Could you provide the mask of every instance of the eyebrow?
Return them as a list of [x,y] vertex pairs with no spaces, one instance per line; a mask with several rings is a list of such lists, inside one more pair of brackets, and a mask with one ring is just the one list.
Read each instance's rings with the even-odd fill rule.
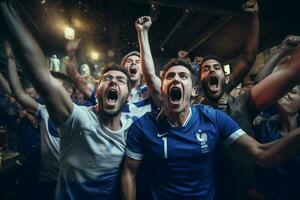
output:
[[114,78],[119,79],[126,79],[128,77],[121,76],[117,76]]
[[[217,63],[212,65],[214,67],[218,66],[222,66],[221,65]],[[206,66],[206,68],[211,66],[211,65],[207,65],[209,64],[205,65],[201,68],[205,68]]]

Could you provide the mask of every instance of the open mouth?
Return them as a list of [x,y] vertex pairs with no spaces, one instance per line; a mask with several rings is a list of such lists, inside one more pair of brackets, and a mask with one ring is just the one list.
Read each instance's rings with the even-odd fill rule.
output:
[[170,93],[169,93],[171,101],[175,103],[177,103],[181,100],[182,94],[182,90],[181,92],[180,88],[176,87],[174,87],[170,89]]
[[213,91],[217,91],[219,87],[219,81],[217,76],[212,76],[210,77],[209,78],[208,83],[209,89]]
[[136,74],[137,72],[137,68],[135,67],[130,67],[129,72],[131,74]]
[[117,102],[118,98],[118,93],[115,89],[112,89],[108,90],[106,95],[107,103],[110,104],[115,104]]

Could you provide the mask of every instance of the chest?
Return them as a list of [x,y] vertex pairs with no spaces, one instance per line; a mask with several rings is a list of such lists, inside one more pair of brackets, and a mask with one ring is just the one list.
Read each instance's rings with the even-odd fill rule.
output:
[[146,149],[145,150],[146,155],[149,155],[150,157],[168,162],[176,161],[192,162],[205,159],[203,160],[209,159],[214,151],[217,142],[219,137],[217,129],[213,125],[207,124],[203,125],[199,124],[195,124],[194,126],[177,129],[163,128],[166,126],[156,127],[154,128],[146,134],[145,143],[144,145]]

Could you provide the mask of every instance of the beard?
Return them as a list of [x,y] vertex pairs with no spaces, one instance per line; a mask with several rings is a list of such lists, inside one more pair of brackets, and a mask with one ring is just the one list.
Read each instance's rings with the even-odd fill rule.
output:
[[214,94],[210,91],[208,83],[208,80],[202,81],[201,84],[201,89],[203,89],[205,96],[209,99],[215,101],[219,100],[223,95],[225,91],[226,84],[225,79],[222,79],[220,83],[220,88],[219,92],[216,93],[218,94]]
[[98,101],[98,103],[101,109],[102,114],[108,117],[114,117],[120,114],[121,113],[124,106],[127,102],[127,98],[125,98],[121,99],[118,106],[115,107],[117,108],[111,109],[110,109],[104,106],[104,103],[105,99],[101,98],[99,98]]

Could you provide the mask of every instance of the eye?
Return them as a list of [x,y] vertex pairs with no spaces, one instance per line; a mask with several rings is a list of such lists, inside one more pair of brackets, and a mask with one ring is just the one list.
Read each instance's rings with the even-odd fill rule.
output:
[[122,77],[117,77],[117,82],[124,84],[126,84],[126,79]]
[[184,80],[188,79],[189,75],[185,73],[181,73],[180,76],[180,78]]
[[108,82],[112,80],[112,77],[108,76],[105,76],[102,80],[106,82]]
[[173,78],[174,77],[174,73],[169,73],[166,75],[166,79],[169,80]]
[[207,72],[208,71],[208,67],[203,67],[201,70],[201,72]]

